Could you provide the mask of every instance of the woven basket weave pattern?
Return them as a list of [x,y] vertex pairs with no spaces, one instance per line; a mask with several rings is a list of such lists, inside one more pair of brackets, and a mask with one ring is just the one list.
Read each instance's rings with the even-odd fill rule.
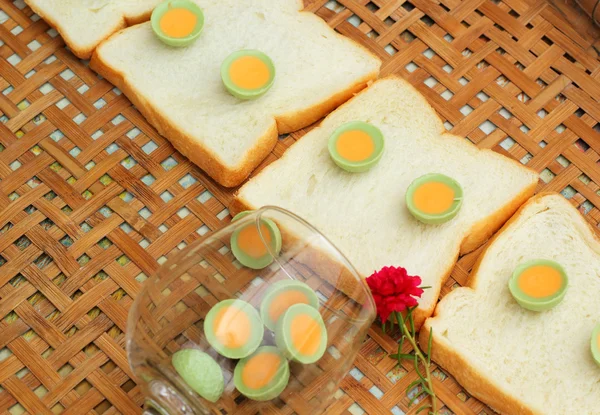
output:
[[[195,240],[231,221],[227,207],[234,192],[218,187],[163,139],[116,88],[100,78],[69,52],[58,34],[20,1],[0,0],[0,233],[0,414],[139,414],[143,398],[128,365],[124,349],[127,312],[142,283],[167,258]],[[599,220],[600,146],[600,65],[590,45],[545,2],[530,0],[372,0],[311,0],[305,5],[339,31],[371,50],[383,60],[382,75],[395,73],[409,80],[429,99],[452,133],[463,136],[481,148],[489,148],[516,159],[542,174],[538,191],[561,191],[596,229]],[[415,414],[417,406],[409,408],[405,388],[418,377],[409,364],[401,366],[385,356],[396,349],[396,341],[373,326],[350,375],[343,382],[327,414]],[[493,414],[492,410],[464,392],[452,378],[436,368],[435,387],[447,414]],[[462,258],[442,290],[443,295],[464,282],[480,250]],[[305,130],[281,138],[261,168],[279,157]],[[281,413],[303,413],[301,400]]]

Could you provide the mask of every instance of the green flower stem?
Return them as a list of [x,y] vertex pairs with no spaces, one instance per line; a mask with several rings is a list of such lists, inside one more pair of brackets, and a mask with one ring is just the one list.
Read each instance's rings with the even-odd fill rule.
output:
[[[416,358],[414,360],[415,369],[417,372],[424,387],[425,392],[430,396],[432,401],[430,414],[437,415],[437,400],[432,381],[430,364],[431,344],[431,338],[432,334],[430,331],[430,337],[428,355],[426,358],[417,343],[415,336],[414,322],[412,314],[414,308],[408,309],[408,311],[406,320],[399,312],[394,312],[397,322],[401,329],[401,333],[414,349]],[[418,362],[419,358],[425,367],[425,376],[422,376],[418,368]],[[403,357],[400,356],[400,349],[397,356],[399,364],[400,364]],[[407,319],[410,325],[410,328],[406,326]]]

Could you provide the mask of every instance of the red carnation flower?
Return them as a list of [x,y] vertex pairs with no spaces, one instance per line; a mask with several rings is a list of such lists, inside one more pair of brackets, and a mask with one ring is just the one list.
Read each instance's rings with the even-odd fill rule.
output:
[[424,291],[419,287],[422,281],[419,276],[409,276],[405,268],[393,267],[385,267],[371,275],[366,280],[374,298],[378,314],[383,322],[387,322],[389,316],[393,311],[402,312],[408,308],[417,306],[418,301],[415,297],[421,297]]

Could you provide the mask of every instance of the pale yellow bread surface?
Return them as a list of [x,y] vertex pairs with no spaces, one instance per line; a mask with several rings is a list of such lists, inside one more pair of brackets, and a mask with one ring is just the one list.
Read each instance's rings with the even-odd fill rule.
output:
[[[123,30],[100,45],[92,58],[91,66],[123,91],[162,135],[169,139],[177,149],[222,185],[233,186],[240,184],[274,147],[278,134],[293,131],[311,124],[348,99],[378,76],[381,61],[352,41],[338,34],[316,15],[301,11],[302,5],[296,0],[196,0],[205,13],[205,26],[199,39],[187,48],[171,48],[156,39],[149,22]],[[259,49],[273,60],[276,70],[275,84],[264,96],[254,100],[242,101],[230,95],[221,83],[220,66],[230,53],[241,49]]]
[[[432,313],[442,284],[449,274],[459,253],[475,249],[506,221],[523,202],[532,195],[538,179],[537,174],[514,161],[491,151],[478,149],[464,139],[446,134],[441,121],[422,95],[403,79],[391,77],[379,80],[328,116],[323,123],[299,140],[278,160],[269,165],[240,189],[230,209],[234,212],[273,204],[287,209],[309,221],[336,245],[364,277],[385,266],[403,266],[412,275],[420,275],[425,286],[433,286],[423,295],[416,317],[418,325]],[[455,219],[443,225],[424,225],[411,216],[406,207],[404,199],[407,187],[416,177],[433,172],[442,173],[459,180],[464,190],[463,207]],[[354,174],[343,171],[332,162],[327,148],[328,138],[338,126],[353,120],[366,121],[378,127],[385,137],[385,151],[379,163],[368,172]]]
[[80,58],[88,59],[97,45],[114,33],[123,28],[149,19],[152,11],[162,0],[25,0],[32,10],[46,21],[59,32],[73,53]]
[[[600,244],[589,225],[574,207],[559,194],[537,195],[526,203],[495,237],[482,255],[471,274],[468,287],[457,288],[442,299],[435,311],[436,317],[427,320],[421,333],[421,345],[427,345],[429,328],[433,328],[433,359],[452,374],[470,393],[504,415],[534,414],[543,415],[600,414],[600,368],[593,360],[590,348],[591,332],[600,321]],[[569,286],[564,300],[551,310],[538,313],[520,308],[508,290],[508,282],[515,267],[531,259],[549,259],[560,263],[568,274]]]

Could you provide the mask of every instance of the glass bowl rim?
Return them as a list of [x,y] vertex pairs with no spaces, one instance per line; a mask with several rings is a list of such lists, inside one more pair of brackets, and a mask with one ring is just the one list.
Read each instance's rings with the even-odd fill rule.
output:
[[[374,314],[376,308],[374,300],[365,279],[361,275],[340,249],[327,237],[307,221],[295,214],[283,208],[271,205],[267,205],[255,211],[256,215],[255,221],[259,234],[269,253],[274,260],[290,279],[295,280],[288,273],[285,268],[280,262],[274,252],[272,246],[265,241],[260,225],[260,221],[263,214],[268,211],[276,211],[288,216],[299,223],[324,240],[327,245],[334,250],[342,261],[341,265],[347,268],[360,283],[360,285],[365,293],[367,298],[368,306],[372,309]],[[326,304],[319,299],[319,303],[328,310],[344,320],[355,323],[363,322],[369,319],[358,319],[342,315],[336,310],[329,308]]]

